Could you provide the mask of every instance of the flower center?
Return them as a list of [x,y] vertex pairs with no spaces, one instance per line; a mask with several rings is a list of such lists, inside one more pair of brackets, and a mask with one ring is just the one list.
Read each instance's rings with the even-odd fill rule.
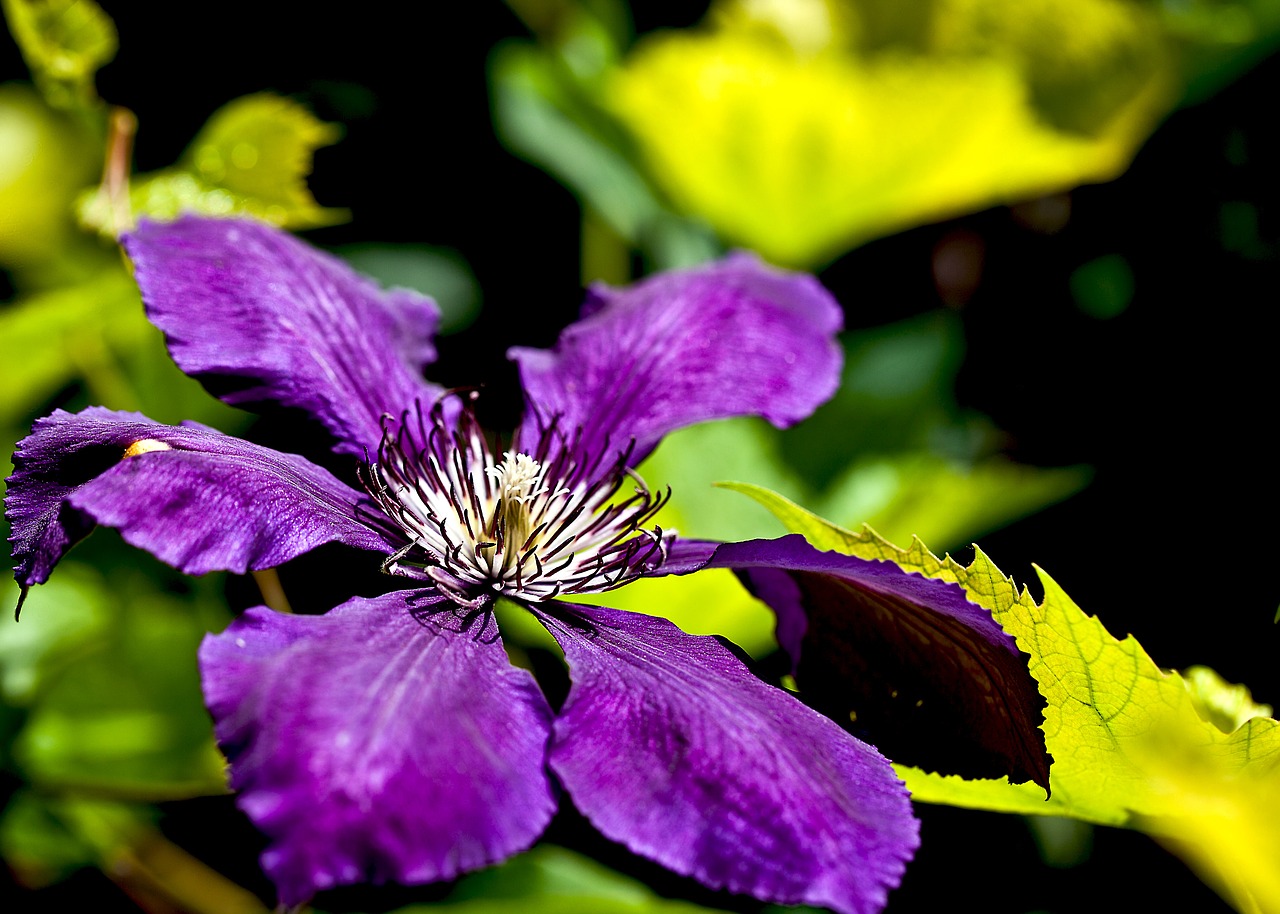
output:
[[[572,494],[567,488],[561,487],[552,493],[543,479],[544,470],[539,462],[525,454],[507,451],[502,464],[486,468],[486,474],[494,478],[497,489],[497,502],[492,513],[494,518],[494,534],[501,526],[504,539],[510,542],[529,543],[534,529],[533,510],[544,507],[547,500]],[[504,557],[508,565],[519,553],[514,550],[506,550]],[[497,549],[496,544],[492,546],[480,545],[479,549]],[[540,498],[549,494],[549,499]]]
[[[671,494],[653,495],[626,465],[631,449],[619,453],[610,465],[597,456],[575,452],[579,436],[566,437],[553,422],[543,430],[532,454],[508,450],[496,461],[470,409],[464,408],[454,421],[447,421],[442,402],[428,412],[404,413],[394,429],[387,427],[376,461],[361,475],[370,494],[410,541],[384,563],[384,571],[431,581],[464,605],[495,593],[536,602],[564,594],[611,590],[659,566],[665,557],[667,543],[660,528],[644,529]],[[614,501],[628,479],[636,483],[633,494]]]

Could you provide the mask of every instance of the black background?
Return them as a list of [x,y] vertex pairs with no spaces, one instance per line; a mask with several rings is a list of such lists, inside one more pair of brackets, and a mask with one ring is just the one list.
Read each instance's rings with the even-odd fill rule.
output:
[[[980,540],[1003,571],[1029,583],[1036,562],[1117,636],[1132,632],[1160,665],[1179,668],[1202,662],[1251,687],[1258,701],[1280,702],[1275,615],[1280,596],[1271,541],[1276,522],[1274,313],[1277,305],[1275,139],[1270,135],[1280,63],[1272,59],[1203,104],[1172,114],[1120,180],[1072,192],[1070,222],[1054,235],[1027,229],[1004,207],[874,242],[844,256],[820,274],[845,306],[850,327],[873,326],[943,307],[930,270],[937,243],[961,230],[980,238],[985,252],[982,280],[961,311],[969,346],[958,392],[962,405],[981,411],[1007,432],[1011,457],[1047,467],[1089,463],[1097,471],[1091,487],[1066,502]],[[321,204],[351,208],[352,223],[308,235],[322,246],[357,241],[413,241],[455,247],[467,257],[483,288],[484,310],[478,324],[450,339],[432,376],[448,385],[486,384],[492,392],[518,389],[503,352],[512,344],[548,346],[579,305],[578,204],[567,190],[501,148],[489,121],[485,63],[496,42],[527,35],[516,16],[499,3],[343,6],[291,2],[255,5],[107,4],[120,32],[120,52],[99,76],[100,93],[139,115],[136,166],[145,171],[172,163],[209,114],[230,98],[265,89],[296,96],[324,119],[346,124],[345,139],[318,153],[312,186]],[[1226,909],[1175,859],[1138,833],[1099,828],[1091,860],[1067,871],[1044,867],[1022,819],[922,806],[924,846],[888,910],[932,912],[959,902],[991,912],[1117,910],[1171,904],[1176,911]],[[165,828],[175,840],[264,895],[270,890],[252,868],[258,838],[225,800],[202,800],[166,809]],[[1105,322],[1081,313],[1070,296],[1067,276],[1089,259],[1123,253],[1136,275],[1136,294],[1128,311]],[[1253,203],[1271,254],[1258,260],[1224,249],[1219,235],[1221,206],[1229,200]],[[132,910],[110,883],[88,874],[42,895],[35,907],[88,898],[97,910]],[[328,899],[334,908],[384,907],[434,895],[435,891],[350,890]],[[692,24],[701,17],[701,4],[637,4],[637,28]],[[707,900],[707,894],[619,851],[610,860],[666,891]],[[582,842],[587,830],[568,812],[553,827],[552,839]],[[22,77],[21,63],[6,35],[0,77]],[[1242,140],[1248,157],[1233,164],[1226,149]],[[534,302],[538,320],[519,317]]]

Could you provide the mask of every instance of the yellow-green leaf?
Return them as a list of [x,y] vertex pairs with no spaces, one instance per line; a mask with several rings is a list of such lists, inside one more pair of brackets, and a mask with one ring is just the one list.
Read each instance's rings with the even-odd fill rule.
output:
[[[784,531],[763,508],[715,487],[719,479],[754,479],[799,499],[814,499],[841,520],[885,522],[892,530],[920,531],[939,541],[959,543],[1074,492],[1087,481],[1087,472],[1078,468],[1051,470],[1020,466],[994,457],[966,468],[922,451],[856,458],[825,493],[814,492],[778,453],[786,434],[755,418],[738,418],[701,424],[671,433],[640,470],[650,488],[672,487],[673,498],[655,522],[686,537],[726,541],[778,536]],[[705,571],[683,579],[643,579],[600,598],[616,608],[663,615],[691,633],[724,635],[755,656],[775,648],[773,615],[751,598],[728,572]]]
[[1050,773],[1051,798],[1005,781],[970,781],[899,768],[917,800],[1003,811],[1069,816],[1097,823],[1139,828],[1154,835],[1184,855],[1228,899],[1243,911],[1280,911],[1280,829],[1280,723],[1261,714],[1270,710],[1254,704],[1247,694],[1202,671],[1187,678],[1157,666],[1132,636],[1115,639],[1096,617],[1086,615],[1045,572],[1037,569],[1045,596],[1039,604],[979,551],[968,567],[933,555],[917,540],[903,551],[868,529],[847,531],[758,486],[732,485],[770,508],[792,530],[806,535],[817,547],[895,562],[908,571],[960,583],[971,601],[987,607],[1030,657],[1030,670],[1047,702],[1044,729],[1047,747],[1055,760]]
[[[633,132],[655,181],[681,210],[709,221],[727,238],[790,265],[819,263],[864,240],[921,223],[1117,176],[1172,100],[1173,92],[1161,35],[1148,10],[1111,0],[1063,3],[933,3],[923,42],[878,44],[867,37],[872,3],[813,3],[751,4],[752,17],[721,16],[718,27],[657,34],[639,43],[609,88],[609,109]],[[845,29],[821,26],[833,6],[845,14]],[[1036,51],[1048,41],[1056,53],[1046,58]],[[773,16],[777,29],[762,28],[760,17]]]
[[[346,210],[319,206],[306,185],[316,149],[336,142],[341,133],[340,126],[319,121],[302,105],[278,95],[262,93],[236,99],[218,110],[203,127],[176,166],[135,179],[130,190],[130,205],[135,217],[171,219],[186,211],[218,216],[247,215],[294,230],[337,224],[350,216]],[[111,236],[115,226],[111,203],[102,187],[80,199],[79,213],[82,223]]]
[[0,85],[0,266],[22,269],[59,262],[80,252],[72,246],[78,232],[72,212],[73,201],[83,188],[95,180],[101,169],[101,154],[90,127],[70,113],[52,110],[30,85],[14,82]]
[[114,57],[118,44],[114,23],[93,0],[3,0],[3,7],[9,27],[38,86],[51,105],[62,108],[86,106],[98,101],[93,81],[98,69]]

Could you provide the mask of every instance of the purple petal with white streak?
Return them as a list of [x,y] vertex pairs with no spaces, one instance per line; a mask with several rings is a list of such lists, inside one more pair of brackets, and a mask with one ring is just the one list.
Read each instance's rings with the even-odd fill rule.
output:
[[[14,455],[14,473],[7,481],[5,512],[11,527],[16,580],[23,586],[43,583],[66,551],[99,524],[119,529],[125,540],[187,573],[200,574],[214,570],[244,571],[273,567],[330,541],[389,554],[399,545],[366,495],[341,483],[327,471],[298,456],[273,451],[199,425],[165,426],[136,413],[115,412],[95,406],[75,415],[60,410],[36,422],[32,434],[20,442]],[[154,449],[126,457],[126,451],[138,442],[151,442]]]
[[573,683],[554,732],[550,764],[579,809],[603,834],[679,873],[693,876],[707,885],[786,904],[805,903],[830,907],[845,914],[869,914],[882,908],[918,844],[918,829],[904,788],[883,756],[785,693],[763,683],[714,638],[688,635],[664,619],[593,607],[566,606],[546,623],[565,651]]
[[204,691],[242,808],[271,841],[261,861],[286,905],[302,903],[315,892],[338,885],[391,881],[413,884],[444,880],[501,860],[530,846],[549,822],[556,804],[544,763],[552,713],[529,673],[510,666],[491,613],[464,614],[435,593],[406,591],[347,602],[324,616],[287,616],[261,608],[249,610],[221,635],[207,636],[200,653]]
[[1015,782],[1034,781],[1047,789],[1050,760],[1041,729],[1045,702],[1028,670],[1028,660],[985,608],[968,601],[960,586],[906,572],[895,564],[816,550],[798,534],[782,538],[721,545],[708,567],[732,567],[748,587],[777,613],[779,642],[796,664],[796,678],[807,701],[839,721],[854,719],[854,731],[866,737],[896,761],[966,777],[1008,777]]
[[209,219],[189,216],[172,223],[144,222],[124,239],[150,319],[165,333],[174,361],[227,403],[246,406],[274,402],[308,411],[337,438],[336,450],[359,457],[375,452],[381,436],[381,415],[398,415],[418,399],[428,406],[444,392],[421,378],[422,367],[436,359],[433,338],[440,314],[432,300],[407,290],[384,291],[336,258],[315,249],[280,229],[253,221]]
[[562,430],[584,429],[579,448],[588,455],[622,451],[635,438],[634,466],[670,431],[701,421],[740,415],[759,415],[782,427],[804,419],[836,391],[843,356],[834,336],[843,324],[840,307],[814,277],[770,268],[751,255],[739,253],[709,265],[657,275],[625,289],[592,286],[581,320],[564,330],[554,350],[511,349],[509,355],[518,362],[528,405],[519,440],[526,450],[537,440],[540,424],[558,415]]

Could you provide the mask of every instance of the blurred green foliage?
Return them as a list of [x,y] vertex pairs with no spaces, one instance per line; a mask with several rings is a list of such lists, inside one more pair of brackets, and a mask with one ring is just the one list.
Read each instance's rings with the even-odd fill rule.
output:
[[471,325],[479,315],[482,303],[482,292],[470,267],[457,250],[417,244],[362,243],[339,247],[334,251],[357,270],[374,278],[385,287],[402,287],[416,290],[431,296],[441,310],[440,333],[446,335],[460,331]]
[[94,79],[98,70],[116,55],[118,40],[114,24],[96,3],[79,0],[4,0],[2,7],[10,28],[42,94],[53,107],[61,109],[86,108],[98,102]]
[[498,48],[492,60],[494,119],[511,150],[554,173],[657,266],[696,260],[707,245],[706,226],[724,243],[746,245],[781,263],[814,267],[871,238],[925,222],[1116,177],[1163,116],[1181,101],[1199,99],[1274,46],[1280,33],[1280,3],[1270,0],[1170,3],[1139,0],[940,0],[907,4],[886,0],[720,0],[699,28],[661,32],[634,39],[622,4],[565,0],[511,0],[537,40]]
[[[158,331],[145,320],[138,293],[114,237],[139,217],[170,218],[185,210],[246,213],[298,228],[345,219],[344,211],[318,208],[305,184],[314,149],[339,135],[292,100],[264,93],[232,102],[215,114],[177,165],[137,181],[129,163],[132,117],[101,102],[94,87],[94,72],[115,53],[115,29],[93,2],[4,0],[5,17],[36,82],[0,84],[0,260],[17,295],[0,306],[0,345],[6,370],[6,394],[0,401],[0,435],[7,456],[33,419],[55,402],[100,403],[170,421],[193,419],[232,430],[246,426],[244,415],[221,405],[171,364]],[[201,637],[229,622],[220,575],[190,582],[107,534],[78,549],[28,602],[21,623],[0,626],[0,720],[4,733],[2,768],[23,786],[0,811],[0,851],[19,881],[35,888],[94,865],[118,879],[135,879],[150,866],[139,854],[167,853],[211,901],[209,910],[262,910],[262,904],[163,843],[153,826],[159,802],[226,792],[223,767],[202,702],[195,656]],[[0,604],[16,606],[19,590],[11,581],[0,586]]]
[[572,911],[587,914],[694,914],[711,910],[688,902],[661,898],[645,886],[566,849],[552,845],[541,845],[500,866],[464,877],[444,901],[430,906],[412,906],[401,909],[401,914],[424,914],[436,910],[458,914],[499,914],[517,907],[532,914]]
[[[635,250],[650,269],[702,262],[732,244],[748,244],[790,264],[819,265],[864,240],[927,220],[1115,176],[1161,117],[1176,104],[1202,99],[1277,43],[1280,10],[1277,0],[1033,0],[719,2],[700,28],[636,39],[620,0],[510,0],[535,37],[496,47],[490,62],[493,117],[507,144],[574,190],[584,204],[584,279],[628,280]],[[147,321],[115,238],[139,217],[170,218],[182,211],[248,215],[300,230],[345,220],[347,211],[319,206],[306,184],[314,153],[342,133],[291,99],[261,92],[216,110],[175,164],[143,176],[131,173],[132,118],[99,98],[93,76],[116,52],[115,26],[88,0],[2,0],[5,16],[34,80],[0,84],[0,261],[16,293],[0,307],[0,346],[7,376],[0,417],[5,452],[50,405],[100,403],[172,422],[190,418],[233,432],[248,424],[175,369]],[[0,625],[0,766],[20,786],[0,813],[0,853],[23,884],[41,887],[85,866],[107,870],[157,844],[158,803],[224,792],[222,767],[201,701],[194,653],[203,633],[227,624],[222,575],[189,582],[102,533],[76,551],[29,600],[20,625]],[[842,391],[807,424],[784,433],[753,419],[718,422],[672,434],[641,469],[647,481],[678,493],[658,522],[689,536],[740,540],[784,530],[766,510],[715,485],[736,479],[769,487],[849,528],[867,522],[894,543],[921,539],[944,551],[1072,494],[1089,481],[1088,467],[1030,468],[1006,460],[998,427],[958,405],[954,393],[965,344],[956,315],[942,312],[848,335]],[[1274,789],[1225,784],[1219,754],[1194,755],[1185,737],[1207,733],[1184,714],[1161,773],[1174,790],[1205,801],[1165,833],[1208,873],[1215,855],[1243,861],[1250,886],[1274,891],[1265,871],[1275,836],[1258,816],[1276,811]],[[462,881],[439,908],[696,912],[569,851],[549,845]],[[772,617],[726,571],[639,582],[605,599],[612,605],[668,615],[689,631],[723,634],[760,659],[774,649]],[[366,243],[338,252],[385,283],[414,287],[440,300],[446,333],[466,327],[480,312],[480,291],[461,254],[446,249]],[[1120,316],[1136,294],[1132,267],[1117,253],[1082,263],[1069,282],[1077,306],[1099,320]],[[1226,733],[1270,711],[1208,673],[1186,675],[1195,710]],[[185,860],[193,889],[169,885],[168,904],[192,910],[262,910],[259,901]],[[1221,212],[1223,245],[1248,257],[1267,257],[1253,204],[1227,201]],[[512,652],[545,645],[520,612],[501,608]],[[4,586],[0,598],[16,604],[17,587]],[[1054,810],[1072,813],[1065,790]]]
[[[668,436],[640,469],[648,486],[670,486],[676,495],[655,520],[664,528],[697,538],[734,541],[780,535],[785,531],[764,509],[716,487],[722,481],[747,481],[767,486],[849,525],[868,523],[896,541],[908,542],[914,535],[948,550],[967,546],[974,538],[1073,494],[1085,485],[1091,475],[1086,467],[1047,469],[1016,465],[999,454],[1000,433],[982,416],[963,411],[952,393],[963,353],[963,341],[956,316],[939,313],[845,337],[846,365],[840,390],[807,423],[783,432],[758,419],[724,420],[683,429]],[[772,615],[744,591],[730,573],[704,572],[690,578],[642,580],[599,598],[610,606],[665,615],[690,632],[724,635],[755,656],[762,656],[775,647]]]

